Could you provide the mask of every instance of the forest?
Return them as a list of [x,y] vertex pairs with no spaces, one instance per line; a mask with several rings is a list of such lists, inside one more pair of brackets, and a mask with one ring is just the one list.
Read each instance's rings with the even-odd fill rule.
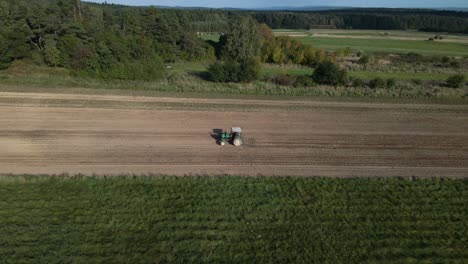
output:
[[[104,79],[139,80],[151,80],[160,79],[165,75],[167,64],[178,62],[201,61],[218,61],[211,66],[209,72],[211,81],[236,82],[248,82],[259,78],[260,63],[268,63],[281,65],[290,63],[312,67],[325,60],[334,61],[336,56],[350,56],[350,49],[330,53],[288,37],[278,37],[273,35],[270,29],[281,28],[302,29],[319,28],[373,29],[404,29],[461,32],[468,32],[468,13],[464,12],[396,9],[360,9],[307,12],[248,11],[207,9],[163,9],[152,7],[132,7],[109,4],[95,4],[83,2],[79,0],[43,0],[37,1],[15,0],[0,0],[0,69],[6,69],[14,60],[27,60],[38,64],[69,69],[76,75]],[[219,41],[206,41],[198,36],[204,32],[216,32],[222,35]]]
[[[468,33],[468,12],[406,9],[353,9],[322,11],[249,11],[229,10],[207,9],[198,9],[193,10],[177,10],[178,15],[185,18],[190,24],[190,29],[194,31],[209,32],[222,32],[226,30],[228,21],[230,17],[241,16],[251,16],[259,23],[264,23],[273,29],[309,29],[326,28],[349,29],[367,29],[390,30],[415,30],[437,32]],[[164,12],[170,12],[170,10],[161,10]]]
[[261,23],[265,23],[274,29],[279,28],[302,29],[327,28],[348,29],[367,29],[390,30],[414,30],[438,32],[468,33],[468,12],[444,11],[418,10],[392,9],[352,9],[348,10],[339,10],[315,12],[257,12],[253,14],[257,21]]
[[197,28],[200,24],[198,20],[203,13],[216,14],[211,11],[193,11],[129,7],[103,4],[103,5],[83,3],[78,0],[57,0],[36,2],[0,0],[1,9],[0,20],[3,26],[0,31],[0,68],[6,69],[12,61],[27,59],[53,67],[62,67],[71,69],[77,74],[106,79],[149,80],[161,78],[164,73],[164,64],[179,61],[197,61],[218,58],[228,63],[213,65],[219,70],[240,75],[247,70],[252,71],[246,76],[234,76],[227,78],[223,77],[214,79],[228,81],[250,81],[258,78],[259,62],[284,63],[290,60],[300,64],[311,65],[317,52],[309,45],[305,45],[286,37],[276,39],[266,25],[261,26],[249,16],[227,13],[229,17],[222,25],[228,34],[224,34],[220,43],[204,41],[197,36]]
[[109,5],[95,5],[83,3],[78,0],[23,1],[0,0],[0,68],[6,68],[12,61],[27,58],[36,61],[43,61],[51,67],[62,67],[69,68],[94,77],[125,79],[152,79],[160,77],[163,67],[163,61],[190,60],[198,60],[214,54],[213,49],[210,45],[201,40],[192,32],[186,30],[188,21],[179,15],[176,10],[168,10],[162,11],[152,8],[125,8]]

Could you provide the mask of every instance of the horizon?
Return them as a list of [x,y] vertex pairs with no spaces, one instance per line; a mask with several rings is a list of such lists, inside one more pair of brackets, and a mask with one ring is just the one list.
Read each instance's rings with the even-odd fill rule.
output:
[[250,9],[275,8],[288,7],[292,8],[311,7],[345,7],[368,8],[449,8],[468,8],[468,1],[462,0],[449,0],[445,1],[427,0],[408,1],[400,0],[391,1],[391,0],[372,1],[366,0],[353,0],[349,1],[337,0],[322,2],[324,1],[308,0],[297,0],[289,4],[284,4],[284,1],[278,0],[253,0],[239,0],[234,2],[226,0],[198,0],[200,1],[186,0],[110,0],[106,1],[98,0],[85,0],[86,2],[117,4],[132,6],[157,6],[180,7],[195,7],[218,8],[231,8]]

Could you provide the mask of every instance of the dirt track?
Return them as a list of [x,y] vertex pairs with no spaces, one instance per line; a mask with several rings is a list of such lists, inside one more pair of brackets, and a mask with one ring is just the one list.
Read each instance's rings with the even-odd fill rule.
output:
[[[49,107],[0,104],[0,173],[58,174],[66,172],[73,174],[169,174],[173,175],[200,174],[216,175],[223,174],[244,175],[329,176],[345,177],[356,176],[441,176],[468,177],[468,115],[464,113],[401,111],[402,107],[406,109],[430,108],[430,105],[406,105],[339,103],[329,103],[341,110],[302,111],[240,112],[148,110]],[[246,146],[238,148],[230,146],[219,147],[210,134],[213,129],[241,126],[245,131]],[[0,94],[7,98],[40,96],[59,97],[73,99],[73,95],[40,95]],[[257,101],[250,102],[276,105],[296,103],[293,101]],[[159,99],[123,97],[110,97],[109,100],[155,100]],[[225,103],[227,99],[208,99],[211,104]],[[169,99],[175,102],[188,100],[193,104],[204,102],[190,99]],[[438,106],[438,108],[459,109],[467,106]],[[317,102],[303,102],[300,104],[328,104]],[[386,110],[375,112],[373,107]],[[232,99],[229,103],[240,102]]]

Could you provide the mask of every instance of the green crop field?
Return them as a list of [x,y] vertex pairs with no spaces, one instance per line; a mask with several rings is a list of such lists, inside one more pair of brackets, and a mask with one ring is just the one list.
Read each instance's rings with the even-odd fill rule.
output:
[[1,177],[0,182],[0,263],[284,263],[468,263],[468,181],[443,179],[401,179],[393,178],[377,179],[287,178],[200,177],[171,177],[153,178],[137,177],[99,178]]
[[343,49],[349,47],[355,51],[360,51],[368,53],[404,53],[415,52],[427,55],[436,55],[459,56],[468,56],[468,44],[464,43],[434,42],[419,40],[408,40],[386,39],[368,39],[346,38],[322,37],[312,37],[309,36],[305,37],[298,37],[297,39],[304,43],[313,45],[314,47],[327,50],[336,50],[341,48]]

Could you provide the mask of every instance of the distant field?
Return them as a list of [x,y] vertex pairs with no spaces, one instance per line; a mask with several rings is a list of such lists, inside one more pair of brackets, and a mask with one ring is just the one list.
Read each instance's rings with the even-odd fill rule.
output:
[[290,30],[287,29],[283,30],[274,30],[275,35],[298,35],[303,34],[313,36],[311,35],[320,36],[334,36],[338,37],[342,36],[361,37],[369,37],[385,39],[403,39],[424,40],[428,40],[429,38],[433,38],[437,35],[442,36],[444,40],[438,40],[436,41],[449,42],[463,42],[468,43],[468,35],[460,34],[456,34],[450,33],[450,34],[431,32],[408,31],[400,30],[351,30],[329,29],[298,30]]
[[468,56],[468,37],[461,35],[449,35],[439,34],[444,36],[444,41],[427,41],[428,38],[433,37],[440,33],[429,33],[398,31],[347,30],[316,30],[308,31],[286,30],[275,30],[275,35],[286,35],[296,37],[304,43],[310,44],[317,48],[329,50],[334,50],[349,47],[355,51],[360,51],[370,53],[402,53],[417,52],[422,54],[431,55]]
[[468,181],[462,180],[377,178],[373,179],[277,178],[208,177],[158,178],[39,178],[7,177],[0,179],[0,256],[2,263],[164,263],[172,262],[183,263],[357,263],[464,263],[468,262],[467,236],[468,232]]
[[[430,33],[409,31],[384,31],[362,30],[315,30],[311,31],[285,30],[273,30],[277,36],[285,35],[295,37],[304,43],[310,44],[317,48],[328,50],[335,50],[349,47],[355,52],[360,51],[370,53],[404,53],[415,52],[427,55],[467,56],[468,56],[468,36],[460,35],[447,35],[441,34],[445,39],[441,41],[427,41],[428,38],[433,37],[439,33]],[[205,40],[219,41],[219,34],[206,34],[199,37]]]
[[461,56],[468,56],[468,44],[458,43],[437,42],[406,40],[395,40],[373,39],[359,39],[345,38],[323,37],[298,37],[298,39],[304,43],[310,44],[317,48],[329,50],[335,50],[348,47],[355,51],[360,51],[368,53],[404,53],[415,52],[427,55],[438,55]]

